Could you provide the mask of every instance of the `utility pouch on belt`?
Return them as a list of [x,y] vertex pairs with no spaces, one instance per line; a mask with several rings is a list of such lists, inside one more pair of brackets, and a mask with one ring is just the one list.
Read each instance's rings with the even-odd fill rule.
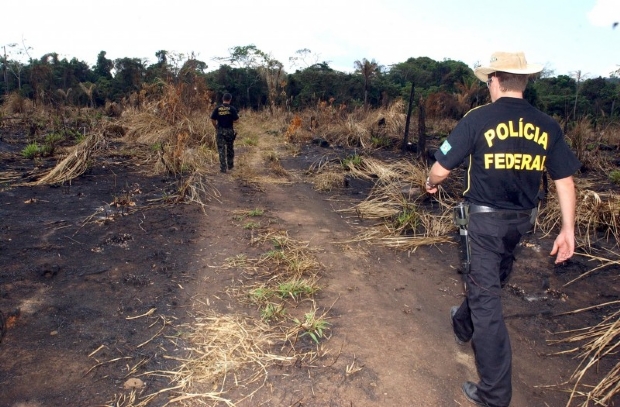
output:
[[460,251],[462,263],[462,274],[468,274],[470,270],[471,258],[471,254],[468,236],[467,226],[469,221],[469,205],[461,201],[454,209],[454,221],[459,230],[461,245]]

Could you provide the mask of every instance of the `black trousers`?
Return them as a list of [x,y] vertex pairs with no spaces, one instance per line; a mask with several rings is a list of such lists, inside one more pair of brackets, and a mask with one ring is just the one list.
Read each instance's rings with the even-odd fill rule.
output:
[[478,395],[481,400],[492,406],[508,406],[512,396],[511,373],[512,357],[510,340],[503,316],[501,300],[501,289],[508,279],[512,270],[514,249],[522,237],[531,227],[530,218],[525,215],[507,219],[504,213],[476,213],[470,215],[468,230],[471,252],[471,269],[465,280],[466,290],[466,298],[455,315],[453,321],[454,331],[458,338],[464,341],[471,340],[480,381],[478,385]]

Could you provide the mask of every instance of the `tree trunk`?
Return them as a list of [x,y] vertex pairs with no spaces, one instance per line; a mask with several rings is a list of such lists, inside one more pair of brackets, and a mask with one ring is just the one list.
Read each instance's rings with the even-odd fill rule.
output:
[[420,96],[418,107],[418,130],[417,153],[417,157],[424,159],[426,156],[426,133],[425,116],[425,112],[424,99]]
[[3,47],[4,50],[3,73],[5,85],[5,94],[7,94],[7,96],[9,92],[8,87],[8,80],[7,63],[6,46]]
[[406,150],[408,145],[408,137],[410,124],[410,120],[413,106],[414,92],[414,82],[412,81],[410,94],[409,101],[408,110],[406,118],[406,122],[405,126],[404,135],[402,146],[402,150]]

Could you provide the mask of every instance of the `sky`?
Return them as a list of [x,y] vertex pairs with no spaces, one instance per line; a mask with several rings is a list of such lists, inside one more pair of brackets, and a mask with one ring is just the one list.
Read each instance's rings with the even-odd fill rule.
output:
[[[524,52],[528,62],[542,64],[556,76],[581,71],[582,78],[606,77],[620,68],[620,25],[613,29],[613,22],[620,22],[620,0],[480,0],[473,2],[458,0],[230,0],[104,0],[20,0],[3,3],[0,27],[0,47],[15,43],[16,47],[6,47],[10,59],[20,59],[18,52],[28,46],[30,58],[39,58],[47,53],[56,52],[62,58],[75,58],[93,66],[100,51],[105,51],[107,59],[128,58],[146,59],[149,64],[156,62],[155,53],[160,50],[187,56],[193,53],[212,70],[219,65],[216,58],[229,56],[232,47],[252,45],[283,63],[288,72],[319,62],[327,62],[331,68],[344,72],[352,72],[356,60],[373,60],[385,67],[417,57],[428,57],[437,61],[450,60],[461,61],[472,68],[479,64],[486,65],[494,51]],[[305,61],[296,66],[290,64],[290,58],[298,55],[303,48],[311,51]]]

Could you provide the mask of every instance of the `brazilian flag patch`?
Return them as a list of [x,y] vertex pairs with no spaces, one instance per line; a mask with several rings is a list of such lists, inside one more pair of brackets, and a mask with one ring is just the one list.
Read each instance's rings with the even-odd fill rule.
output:
[[452,147],[451,147],[450,143],[446,140],[447,141],[444,141],[440,147],[441,152],[445,155],[450,151]]

